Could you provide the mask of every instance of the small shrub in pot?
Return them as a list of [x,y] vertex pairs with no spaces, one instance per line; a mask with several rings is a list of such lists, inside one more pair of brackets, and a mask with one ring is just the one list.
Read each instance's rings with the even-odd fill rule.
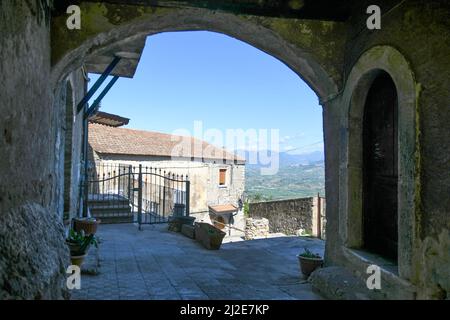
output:
[[304,251],[297,256],[299,260],[301,271],[306,278],[309,277],[312,272],[323,265],[323,258],[318,254],[314,253],[308,249],[304,247]]

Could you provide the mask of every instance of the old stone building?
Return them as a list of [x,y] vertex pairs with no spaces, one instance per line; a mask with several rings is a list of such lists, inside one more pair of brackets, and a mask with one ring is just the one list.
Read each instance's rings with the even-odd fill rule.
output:
[[[180,136],[155,132],[122,128],[116,120],[114,126],[106,124],[119,118],[102,112],[97,115],[89,126],[89,145],[92,150],[92,160],[97,168],[112,168],[117,172],[119,167],[130,166],[135,167],[141,165],[145,167],[155,169],[162,173],[180,176],[188,176],[190,183],[190,215],[196,217],[196,221],[203,221],[211,223],[211,219],[221,219],[210,210],[210,206],[225,205],[232,205],[238,209],[240,200],[242,202],[245,185],[245,160],[223,149],[218,148],[204,141],[191,137]],[[244,229],[243,213],[242,209],[237,211],[233,221],[234,228]]]
[[[281,60],[306,81],[316,93],[323,108],[326,178],[327,218],[325,267],[314,274],[314,284],[324,293],[336,291],[333,286],[344,288],[343,281],[355,283],[348,288],[373,298],[446,299],[450,290],[450,138],[450,58],[450,3],[445,0],[411,0],[339,1],[323,0],[281,1],[182,1],[78,1],[81,12],[81,29],[67,27],[69,1],[0,1],[0,102],[0,298],[60,298],[66,296],[64,267],[70,262],[63,234],[63,219],[78,214],[80,206],[80,180],[82,176],[83,126],[87,105],[78,106],[86,92],[85,72],[103,72],[116,56],[121,59],[110,74],[132,78],[147,36],[164,31],[203,30],[221,32],[246,42]],[[382,289],[373,291],[359,285],[365,283],[367,265],[381,266]],[[380,10],[379,25],[372,29],[371,17],[377,10],[368,12],[368,6],[376,4]],[[343,297],[359,297],[350,294]]]

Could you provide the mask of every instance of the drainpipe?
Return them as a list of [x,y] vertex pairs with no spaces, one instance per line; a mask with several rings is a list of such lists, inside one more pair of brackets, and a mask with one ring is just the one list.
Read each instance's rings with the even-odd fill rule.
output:
[[[85,182],[87,181],[87,166],[88,154],[87,156],[88,150],[88,119],[85,118],[84,115],[87,111],[88,107],[88,102],[83,105],[83,168],[81,168],[81,173],[82,171],[81,177],[80,196],[82,200],[83,205],[83,209],[81,213],[81,217],[87,216],[87,190]],[[84,91],[85,93],[85,98],[88,91],[88,84],[90,80],[86,73],[85,78],[84,86],[85,85]]]
[[111,73],[115,67],[120,61],[122,57],[115,56],[112,62],[108,66],[99,78],[88,91],[88,84],[89,80],[85,74],[85,94],[77,106],[78,113],[83,111],[83,133],[84,137],[83,142],[83,147],[84,171],[81,177],[81,190],[80,195],[83,202],[83,209],[82,216],[87,218],[88,206],[87,204],[88,200],[88,189],[87,185],[88,177],[88,125],[89,117],[94,113],[95,113],[101,101],[118,79],[118,76],[114,76],[113,78],[103,90],[95,101],[91,107],[89,107],[88,100],[93,97],[96,92]]
[[[87,213],[88,207],[87,208],[88,196],[88,189],[87,185],[88,177],[88,119],[87,117],[83,117],[83,126],[84,134],[83,132],[84,138],[83,144],[84,149],[83,156],[84,159],[83,178],[82,177],[83,182],[82,186],[83,190],[83,217],[87,217]],[[84,113],[87,112],[88,106],[88,104],[86,104],[84,109]]]

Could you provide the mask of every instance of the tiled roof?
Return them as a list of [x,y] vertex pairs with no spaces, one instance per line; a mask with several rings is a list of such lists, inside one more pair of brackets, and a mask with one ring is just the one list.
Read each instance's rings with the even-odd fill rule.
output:
[[89,144],[95,152],[102,154],[113,154],[151,156],[193,158],[202,159],[223,160],[235,160],[239,162],[244,162],[245,160],[232,153],[195,138],[167,134],[163,133],[123,128],[117,128],[99,124],[89,123]]
[[98,111],[98,112],[90,117],[89,120],[90,123],[95,123],[102,124],[114,127],[119,127],[128,124],[130,119],[113,114],[108,113],[100,111]]

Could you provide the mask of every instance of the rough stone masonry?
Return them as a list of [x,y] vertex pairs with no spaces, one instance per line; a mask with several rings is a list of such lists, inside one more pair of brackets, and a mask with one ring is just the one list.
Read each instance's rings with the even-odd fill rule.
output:
[[268,237],[270,233],[269,230],[269,220],[265,218],[248,218],[244,221],[246,221],[245,230],[245,240],[249,240]]
[[[64,266],[70,263],[64,243],[63,215],[64,179],[70,179],[73,189],[80,187],[77,175],[81,172],[79,143],[73,143],[72,174],[64,174],[64,149],[66,102],[61,93],[69,80],[73,88],[72,104],[76,106],[81,99],[86,84],[79,75],[87,61],[110,61],[117,52],[128,52],[135,42],[155,33],[176,30],[207,30],[221,32],[244,41],[279,59],[305,80],[316,93],[323,108],[325,156],[327,237],[324,266],[347,275],[332,277],[336,282],[351,275],[363,282],[368,264],[378,261],[365,247],[362,227],[364,198],[362,193],[364,172],[362,134],[365,99],[375,79],[382,73],[387,73],[394,83],[398,99],[398,188],[395,195],[398,201],[398,228],[392,231],[398,235],[398,259],[381,264],[383,289],[371,298],[448,299],[450,290],[450,199],[448,195],[450,184],[450,109],[447,104],[450,99],[450,3],[445,0],[415,1],[376,1],[383,10],[380,31],[366,28],[367,12],[365,1],[323,1],[315,9],[307,8],[309,1],[295,8],[280,7],[277,2],[235,1],[236,5],[231,7],[224,1],[204,1],[208,4],[205,8],[192,7],[184,1],[158,1],[159,7],[143,6],[141,1],[118,1],[110,2],[78,1],[83,17],[81,30],[68,30],[66,25],[68,1],[57,1],[52,11],[48,0],[0,1],[0,4],[0,92],[0,297],[25,298],[64,298]],[[77,215],[77,192],[71,192],[71,216]],[[80,139],[82,132],[74,125],[73,138]],[[322,280],[331,273],[323,271]]]

